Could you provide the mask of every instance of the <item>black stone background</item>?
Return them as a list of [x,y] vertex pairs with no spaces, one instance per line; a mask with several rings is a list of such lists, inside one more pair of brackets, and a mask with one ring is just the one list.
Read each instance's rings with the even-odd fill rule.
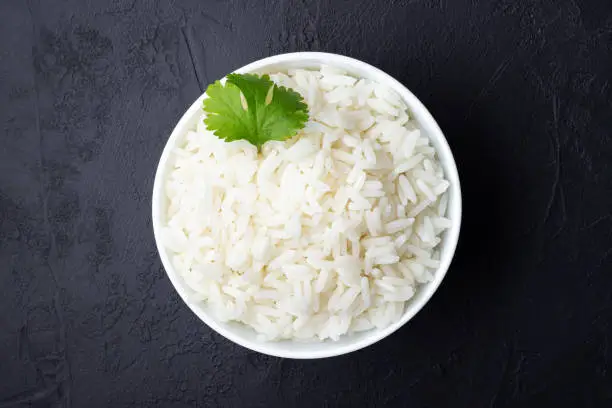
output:
[[[356,406],[455,407],[612,407],[612,145],[612,3],[608,0],[410,0],[230,1],[40,0],[0,0],[0,407],[315,407]],[[400,331],[376,345],[346,356],[318,361],[296,361],[263,356],[234,345],[203,325],[178,298],[162,268],[155,249],[150,218],[150,198],[155,167],[170,130],[207,83],[249,62],[275,53],[317,49],[349,55],[380,67],[408,86],[429,107],[445,132],[457,159],[464,192],[465,215],[459,250],[444,283],[425,309]]]

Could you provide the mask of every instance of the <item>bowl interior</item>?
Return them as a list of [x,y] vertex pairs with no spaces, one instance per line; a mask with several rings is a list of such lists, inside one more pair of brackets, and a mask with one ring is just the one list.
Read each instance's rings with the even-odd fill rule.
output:
[[405,312],[401,319],[384,329],[377,329],[341,337],[339,341],[309,342],[286,341],[272,342],[259,341],[251,328],[237,323],[221,323],[208,311],[205,303],[193,301],[193,291],[184,283],[171,264],[169,251],[161,244],[158,233],[166,221],[166,213],[167,201],[164,190],[163,181],[172,165],[171,151],[182,139],[188,130],[194,129],[198,120],[201,116],[202,95],[185,113],[173,131],[163,151],[156,174],[152,201],[153,207],[153,225],[158,248],[163,265],[172,283],[182,298],[197,316],[213,329],[234,342],[250,349],[274,356],[296,358],[318,358],[339,355],[362,348],[375,342],[395,331],[413,317],[426,303],[440,284],[452,260],[458,239],[461,220],[461,196],[458,175],[454,159],[442,132],[431,115],[415,96],[396,80],[376,68],[357,60],[333,54],[319,53],[295,53],[280,55],[257,61],[236,71],[240,73],[272,73],[295,68],[319,68],[322,63],[343,69],[351,75],[368,78],[389,87],[402,97],[413,116],[418,122],[422,131],[427,134],[436,150],[447,179],[450,181],[447,217],[452,220],[453,226],[444,232],[440,246],[440,257],[441,265],[434,275],[434,280],[418,287],[415,296],[407,304]]

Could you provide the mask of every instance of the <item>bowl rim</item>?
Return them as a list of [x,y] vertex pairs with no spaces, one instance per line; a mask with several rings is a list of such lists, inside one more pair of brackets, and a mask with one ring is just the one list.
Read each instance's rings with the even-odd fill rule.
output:
[[[314,359],[338,356],[362,349],[375,343],[392,334],[409,321],[427,304],[442,282],[448,270],[455,253],[458,242],[462,218],[462,196],[457,167],[454,157],[444,134],[431,114],[419,99],[405,86],[390,75],[379,69],[362,61],[344,55],[322,52],[295,52],[271,56],[250,63],[234,71],[238,73],[255,72],[267,66],[278,64],[297,63],[307,60],[323,61],[331,66],[352,66],[357,70],[369,72],[372,77],[384,78],[386,84],[402,97],[411,112],[419,111],[419,125],[424,119],[436,135],[432,139],[436,138],[438,156],[444,154],[446,163],[445,176],[451,185],[449,201],[455,209],[457,219],[452,221],[454,226],[447,230],[444,237],[447,247],[440,260],[440,266],[434,274],[434,279],[419,289],[427,292],[420,299],[409,304],[401,319],[382,329],[371,329],[366,336],[356,342],[329,347],[322,347],[316,350],[299,350],[288,352],[275,346],[276,342],[265,342],[253,341],[227,330],[223,324],[213,317],[200,306],[191,301],[180,276],[174,269],[166,249],[161,242],[161,223],[160,210],[162,198],[164,173],[170,155],[178,138],[184,134],[186,126],[200,110],[204,94],[197,98],[180,118],[166,142],[156,169],[152,195],[152,223],[156,247],[167,276],[183,301],[196,316],[212,329],[229,340],[245,348],[265,354],[277,357],[299,359]],[[326,341],[314,344],[332,345],[335,343]]]

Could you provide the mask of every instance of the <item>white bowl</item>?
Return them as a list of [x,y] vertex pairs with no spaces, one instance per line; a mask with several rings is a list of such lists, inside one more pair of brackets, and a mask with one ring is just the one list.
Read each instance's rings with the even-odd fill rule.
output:
[[273,56],[254,62],[235,71],[239,73],[257,73],[285,71],[292,68],[319,68],[321,64],[340,68],[355,76],[371,79],[392,89],[404,100],[413,116],[418,122],[422,131],[428,135],[437,152],[446,177],[451,184],[448,190],[449,200],[447,217],[451,219],[453,224],[451,228],[445,231],[440,247],[440,266],[434,275],[433,281],[418,287],[415,296],[408,303],[402,318],[384,329],[375,329],[341,337],[338,341],[308,342],[285,341],[267,342],[258,340],[255,331],[243,324],[219,322],[207,309],[205,304],[190,301],[191,290],[174,269],[167,250],[161,243],[160,231],[165,221],[166,201],[163,182],[168,171],[167,164],[171,152],[178,140],[189,130],[194,129],[201,112],[203,95],[199,97],[181,118],[171,134],[162,154],[155,177],[152,201],[152,218],[155,237],[159,253],[164,267],[170,280],[183,300],[198,317],[211,328],[228,339],[246,348],[273,356],[301,359],[314,359],[342,355],[368,346],[384,338],[397,330],[407,322],[427,303],[441,283],[451,263],[459,237],[462,209],[460,186],[456,164],[447,142],[439,126],[425,107],[409,90],[396,80],[379,69],[358,60],[334,54],[311,52],[300,52]]

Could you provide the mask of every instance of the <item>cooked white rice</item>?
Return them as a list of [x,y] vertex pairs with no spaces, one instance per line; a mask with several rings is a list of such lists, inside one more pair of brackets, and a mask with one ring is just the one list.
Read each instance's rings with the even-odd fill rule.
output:
[[355,78],[335,68],[323,67],[319,70],[296,70],[270,75],[276,83],[295,89],[303,96],[310,109],[310,122],[291,141],[266,143],[260,155],[254,146],[245,141],[226,143],[208,131],[200,119],[196,129],[187,133],[174,152],[174,166],[164,183],[168,200],[167,223],[162,235],[176,269],[194,293],[192,301],[204,301],[221,321],[239,321],[251,327],[265,339],[337,340],[343,334],[384,327],[400,318],[419,285],[431,280],[439,263],[436,248],[441,240],[440,233],[452,224],[445,216],[447,181],[426,135],[422,134],[403,102],[394,92],[369,80]]

